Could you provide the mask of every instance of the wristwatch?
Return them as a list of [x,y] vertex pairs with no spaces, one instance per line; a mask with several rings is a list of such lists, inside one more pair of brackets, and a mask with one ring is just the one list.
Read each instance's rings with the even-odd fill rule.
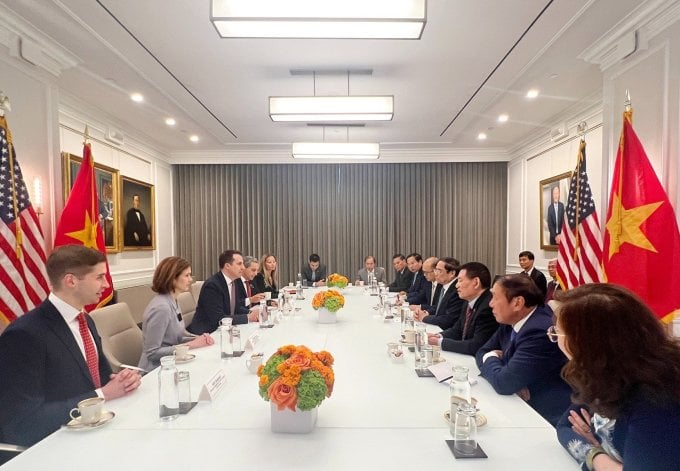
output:
[[593,461],[596,456],[602,454],[608,454],[601,446],[595,446],[590,449],[587,454],[585,463],[588,470],[593,471]]

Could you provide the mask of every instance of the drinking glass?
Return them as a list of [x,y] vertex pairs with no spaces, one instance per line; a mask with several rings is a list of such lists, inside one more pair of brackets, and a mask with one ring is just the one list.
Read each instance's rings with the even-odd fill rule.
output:
[[454,431],[454,449],[462,455],[474,455],[477,448],[477,441],[476,409],[471,403],[461,403],[458,407],[456,413]]

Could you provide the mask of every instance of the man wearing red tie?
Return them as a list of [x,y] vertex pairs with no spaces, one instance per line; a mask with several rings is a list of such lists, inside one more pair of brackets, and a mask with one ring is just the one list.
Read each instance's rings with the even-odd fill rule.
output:
[[114,375],[103,353],[100,338],[93,322],[83,310],[84,306],[97,303],[103,290],[109,287],[106,277],[106,258],[101,252],[81,245],[65,245],[54,250],[47,261],[46,270],[53,290],[41,305],[14,321],[0,337],[0,425],[0,440],[29,447],[56,430],[70,420],[69,413],[81,400],[97,396],[110,400],[127,395],[139,387],[141,378],[137,372],[125,369]]
[[251,307],[257,305],[265,298],[265,294],[257,286],[253,281],[259,270],[259,262],[257,258],[250,256],[245,256],[243,260],[244,267],[242,279],[246,292],[246,296],[245,303],[246,307]]

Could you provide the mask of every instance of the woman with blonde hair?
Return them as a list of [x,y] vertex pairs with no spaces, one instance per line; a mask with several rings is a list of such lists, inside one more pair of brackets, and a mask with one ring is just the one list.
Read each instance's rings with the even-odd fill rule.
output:
[[680,341],[670,336],[665,327],[644,303],[631,291],[613,284],[587,284],[580,287],[559,293],[556,297],[561,303],[555,311],[556,325],[549,329],[548,335],[570,360],[562,370],[563,378],[574,388],[573,405],[563,416],[557,427],[558,440],[586,470],[680,470],[680,447],[677,442],[680,435]]
[[140,368],[149,371],[160,365],[160,358],[167,355],[173,355],[175,345],[184,343],[192,349],[214,344],[214,340],[207,333],[197,337],[188,336],[185,327],[177,299],[180,293],[188,291],[192,282],[191,267],[188,261],[180,257],[172,256],[162,260],[156,268],[153,278],[151,289],[158,294],[148,303],[143,316],[143,349],[139,364]]
[[255,286],[256,292],[271,292],[271,298],[274,299],[278,298],[277,277],[276,273],[277,265],[277,258],[272,254],[266,254],[261,258],[259,272],[252,281]]

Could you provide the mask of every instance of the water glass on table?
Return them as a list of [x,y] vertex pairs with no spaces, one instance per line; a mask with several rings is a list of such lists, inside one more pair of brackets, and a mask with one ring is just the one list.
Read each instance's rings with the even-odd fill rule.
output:
[[454,421],[454,450],[462,455],[474,455],[477,449],[477,440],[476,409],[471,403],[461,403],[457,409]]

